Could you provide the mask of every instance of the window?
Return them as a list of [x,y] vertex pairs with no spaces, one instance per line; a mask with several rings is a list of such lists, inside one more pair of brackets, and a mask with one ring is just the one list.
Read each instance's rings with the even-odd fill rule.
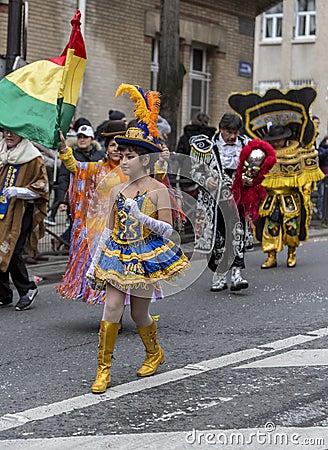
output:
[[152,39],[152,44],[151,65],[151,90],[157,91],[158,87],[158,83],[159,63],[159,40],[155,38],[156,39]]
[[191,57],[190,84],[190,120],[197,112],[206,112],[208,103],[208,96],[209,84],[211,80],[211,75],[206,71],[207,57],[205,49],[197,48],[192,48]]
[[277,5],[271,8],[265,13],[263,15],[263,21],[262,36],[263,40],[281,40],[282,36],[282,28],[283,8],[283,4],[282,2]]
[[305,38],[314,37],[316,33],[316,0],[297,0],[296,26],[295,33],[295,37],[298,38],[300,37]]
[[291,88],[298,88],[306,86],[315,86],[315,82],[313,80],[309,79],[295,79],[290,81],[289,86]]
[[281,84],[280,81],[276,80],[269,80],[267,81],[259,81],[257,88],[254,90],[257,90],[259,94],[263,95],[268,89],[272,89],[275,88],[279,89],[281,88]]

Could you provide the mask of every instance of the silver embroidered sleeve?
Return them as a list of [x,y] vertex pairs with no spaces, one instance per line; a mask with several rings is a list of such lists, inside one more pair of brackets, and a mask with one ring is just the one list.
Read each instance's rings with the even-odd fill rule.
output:
[[197,162],[194,158],[191,158],[192,164],[191,170],[190,173],[191,179],[195,182],[201,185],[202,187],[206,188],[207,178],[204,168],[205,168],[205,164]]

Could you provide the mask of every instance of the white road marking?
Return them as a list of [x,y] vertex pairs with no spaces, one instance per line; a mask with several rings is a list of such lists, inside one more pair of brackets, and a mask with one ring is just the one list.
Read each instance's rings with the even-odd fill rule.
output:
[[289,367],[295,367],[300,366],[304,367],[311,366],[328,366],[328,349],[306,349],[304,350],[294,350],[281,354],[277,355],[261,360],[246,364],[233,369],[256,368]]
[[0,432],[21,426],[27,423],[48,418],[73,411],[78,410],[127,395],[142,391],[187,378],[209,371],[232,365],[262,356],[297,345],[315,340],[328,335],[328,327],[276,341],[254,348],[240,351],[209,360],[202,361],[197,364],[188,365],[182,368],[159,374],[153,376],[148,378],[144,378],[124,384],[112,387],[105,393],[100,395],[86,394],[64,400],[48,405],[44,405],[13,414],[6,414],[0,418]]
[[189,431],[113,435],[101,436],[68,437],[45,439],[24,439],[0,441],[1,449],[12,450],[58,450],[88,449],[101,450],[108,448],[115,450],[148,450],[161,450],[165,449],[176,450],[190,450],[194,448],[221,448],[227,450],[236,450],[236,448],[249,448],[253,450],[298,450],[302,448],[310,448],[314,450],[327,450],[328,436],[328,427],[291,428],[281,427],[276,428],[274,424],[269,423],[274,429],[258,428],[236,429],[217,429],[197,430],[193,429]]

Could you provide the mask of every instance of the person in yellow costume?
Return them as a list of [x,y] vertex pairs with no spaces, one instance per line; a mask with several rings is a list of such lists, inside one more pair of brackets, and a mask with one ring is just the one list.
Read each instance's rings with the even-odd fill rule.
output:
[[317,181],[322,180],[323,174],[318,166],[317,151],[312,147],[307,149],[301,147],[298,141],[288,139],[293,135],[289,127],[276,124],[271,126],[263,139],[269,142],[276,151],[277,162],[276,162],[261,184],[267,189],[267,194],[260,204],[259,213],[261,219],[257,222],[256,235],[261,242],[263,251],[267,254],[267,258],[261,266],[262,270],[277,267],[277,253],[282,251],[285,244],[288,248],[287,267],[292,268],[296,266],[296,250],[300,243],[308,239],[308,229],[312,214],[311,192],[315,189]]
[[285,244],[288,248],[287,266],[292,269],[296,264],[296,250],[301,241],[306,241],[308,237],[308,230],[312,215],[311,192],[316,189],[316,183],[323,178],[323,174],[318,165],[318,156],[314,145],[317,134],[317,126],[310,116],[311,107],[317,96],[317,90],[311,86],[305,86],[300,88],[292,88],[287,90],[269,89],[262,95],[256,92],[240,92],[230,94],[228,101],[233,110],[240,114],[245,125],[245,131],[251,138],[259,138],[269,142],[275,150],[277,161],[262,182],[268,193],[259,205],[259,218],[255,224],[255,236],[262,244],[263,251],[267,254],[267,259],[261,266],[264,270],[277,266],[276,254],[282,250]]

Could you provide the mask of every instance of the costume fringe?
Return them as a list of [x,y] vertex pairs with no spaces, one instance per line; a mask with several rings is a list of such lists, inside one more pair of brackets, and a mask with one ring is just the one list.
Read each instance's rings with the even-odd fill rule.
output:
[[301,189],[305,184],[310,182],[315,183],[319,181],[324,178],[324,175],[320,168],[316,168],[313,170],[304,170],[301,174],[297,175],[287,175],[289,174],[282,175],[270,174],[266,175],[262,183],[263,186],[268,189],[277,189],[283,187],[288,187]]
[[[91,263],[92,257],[91,259],[90,251],[86,237],[86,229],[83,227],[75,243],[72,243],[73,247],[71,248],[69,260],[66,269],[65,273],[59,285],[56,286],[57,293],[65,300],[80,301],[94,306],[100,304],[104,304],[106,299],[104,290],[93,289],[86,278],[85,274]],[[164,298],[163,291],[158,283],[155,287],[151,301],[154,302]],[[125,305],[130,304],[130,296],[128,292],[125,301]]]
[[96,274],[94,279],[90,281],[93,289],[98,290],[105,290],[107,282],[121,291],[125,291],[128,289],[140,289],[148,290],[150,286],[161,281],[172,281],[184,275],[186,271],[190,269],[190,263],[186,257],[182,261],[180,260],[169,268],[170,270],[166,272],[161,270],[153,274],[148,279],[138,274],[133,280],[129,274],[129,279],[125,276],[118,275],[116,271],[108,270],[106,272],[106,276],[97,272],[97,267],[94,274]]
[[213,142],[205,135],[197,135],[199,136],[194,136],[190,138],[190,156],[194,158],[198,163],[203,164],[209,164],[211,159],[212,155]]
[[[56,286],[57,293],[66,300],[79,301],[92,305],[104,304],[106,299],[104,290],[93,289],[90,285],[88,279],[83,275],[90,266],[92,260],[86,237],[86,231],[85,229],[80,233],[79,237],[70,254],[69,262],[68,262],[65,273],[59,285]],[[154,302],[164,298],[163,292],[159,284],[159,283],[156,284],[151,301]],[[128,291],[126,296],[125,305],[130,304],[130,296]]]
[[[95,305],[104,303],[104,294],[100,294],[98,291],[94,291],[91,289],[83,275],[85,271],[85,267],[89,267],[91,263],[91,258],[88,245],[88,242],[86,238],[86,230],[84,226],[75,242],[71,242],[70,254],[65,273],[60,283],[56,288],[57,292],[65,299],[71,299],[75,301],[82,301],[86,303]],[[77,234],[76,227],[74,231],[72,228],[72,236]]]

